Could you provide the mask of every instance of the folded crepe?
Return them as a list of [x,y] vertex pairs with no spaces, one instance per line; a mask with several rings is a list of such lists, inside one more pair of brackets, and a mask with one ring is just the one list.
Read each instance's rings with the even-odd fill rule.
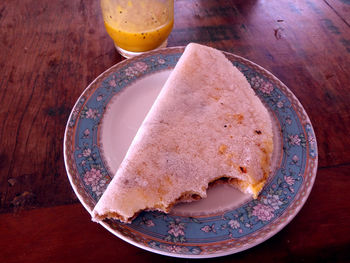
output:
[[165,84],[134,138],[118,170],[94,209],[92,215],[94,222],[109,218],[116,218],[123,222],[130,222],[142,210],[156,210],[168,212],[174,204],[184,201],[190,201],[206,197],[206,191],[209,184],[221,179],[256,198],[264,185],[270,171],[270,162],[273,146],[272,124],[269,113],[255,93],[242,73],[218,50],[197,44],[190,43],[187,47]]

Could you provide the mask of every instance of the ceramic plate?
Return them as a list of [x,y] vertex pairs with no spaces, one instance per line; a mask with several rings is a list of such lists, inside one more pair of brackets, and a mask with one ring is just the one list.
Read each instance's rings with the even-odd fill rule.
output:
[[[120,238],[134,245],[152,252],[175,257],[196,258],[217,257],[242,251],[258,244],[271,237],[288,224],[299,211],[305,202],[312,188],[316,175],[318,157],[316,140],[311,123],[305,111],[300,103],[288,88],[270,73],[259,66],[243,58],[229,53],[224,54],[246,77],[257,95],[266,106],[272,117],[274,125],[275,145],[273,157],[273,172],[258,199],[254,200],[231,187],[223,185],[215,186],[208,191],[208,198],[188,204],[176,205],[169,215],[158,212],[143,212],[130,224],[123,224],[116,220],[106,220],[100,224]],[[164,83],[183,52],[182,46],[155,51],[119,63],[106,71],[88,86],[76,103],[71,113],[66,127],[64,143],[64,152],[66,169],[72,186],[80,201],[90,213],[109,183],[125,154],[134,135]]]

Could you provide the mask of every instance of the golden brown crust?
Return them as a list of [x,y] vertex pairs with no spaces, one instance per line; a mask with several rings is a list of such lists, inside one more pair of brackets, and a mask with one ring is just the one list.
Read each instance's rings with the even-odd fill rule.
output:
[[[121,221],[121,222],[130,223],[143,211],[160,211],[166,213],[170,212],[170,211],[175,205],[180,203],[197,201],[202,199],[201,194],[191,191],[187,191],[180,194],[182,195],[167,207],[161,206],[156,206],[153,208],[148,208],[137,211],[133,217],[128,219],[122,216],[116,212],[109,212],[105,214],[95,216],[98,220],[109,219],[117,219]],[[217,185],[227,184],[232,186],[241,190],[241,184],[244,182],[236,178],[230,178],[225,176],[221,176],[211,181],[208,185],[206,190]]]

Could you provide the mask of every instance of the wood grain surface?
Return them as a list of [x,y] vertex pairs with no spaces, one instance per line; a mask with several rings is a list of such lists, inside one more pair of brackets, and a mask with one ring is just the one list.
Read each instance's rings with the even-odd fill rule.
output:
[[[77,200],[67,178],[63,158],[63,139],[66,122],[74,104],[86,86],[101,73],[122,59],[105,31],[98,1],[84,0],[2,0],[0,4],[0,235],[0,262],[98,262],[102,260],[157,262],[178,262],[183,260],[164,257],[141,250],[115,237],[97,224],[91,222],[88,214]],[[190,42],[201,43],[245,57],[270,71],[289,87],[304,106],[313,124],[318,142],[319,158],[319,169],[314,188],[305,206],[294,220],[281,232],[266,242],[247,251],[207,262],[251,262],[263,259],[275,262],[316,261],[350,261],[350,198],[348,194],[350,183],[350,0],[269,0],[175,0],[175,26],[168,40],[168,46],[186,45]]]

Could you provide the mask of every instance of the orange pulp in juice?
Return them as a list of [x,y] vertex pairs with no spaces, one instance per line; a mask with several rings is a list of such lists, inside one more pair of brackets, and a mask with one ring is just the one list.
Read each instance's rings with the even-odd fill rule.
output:
[[129,0],[101,0],[101,5],[103,13],[104,22],[107,32],[114,41],[117,46],[125,50],[135,52],[141,52],[155,49],[165,42],[172,29],[174,21],[173,12],[173,0],[137,0],[133,1]]

